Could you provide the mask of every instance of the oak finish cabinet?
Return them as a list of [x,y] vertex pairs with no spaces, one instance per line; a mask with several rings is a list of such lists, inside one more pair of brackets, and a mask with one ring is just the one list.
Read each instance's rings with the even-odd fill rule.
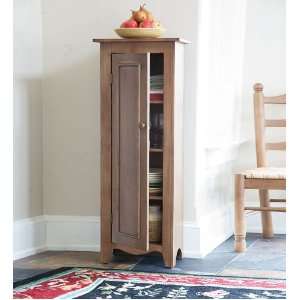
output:
[[[161,38],[159,39],[93,39],[94,42],[100,43],[101,129],[101,251],[100,258],[102,263],[110,262],[114,248],[136,255],[155,251],[161,253],[166,267],[174,267],[176,263],[176,258],[181,258],[182,241],[183,204],[183,49],[187,42],[179,38]],[[160,218],[153,228],[149,216],[150,206],[159,206]],[[156,239],[153,243],[151,230],[155,231]],[[157,235],[162,237],[157,241]]]

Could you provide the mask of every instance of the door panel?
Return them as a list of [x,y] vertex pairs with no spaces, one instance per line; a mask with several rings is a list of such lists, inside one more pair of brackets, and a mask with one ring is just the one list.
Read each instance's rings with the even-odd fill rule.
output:
[[112,54],[112,75],[113,79],[112,88],[112,212],[113,216],[112,233],[112,242],[143,250],[148,250],[149,239],[148,226],[148,168],[149,152],[148,148],[149,138],[148,118],[149,110],[149,103],[148,99],[149,91],[149,54]]

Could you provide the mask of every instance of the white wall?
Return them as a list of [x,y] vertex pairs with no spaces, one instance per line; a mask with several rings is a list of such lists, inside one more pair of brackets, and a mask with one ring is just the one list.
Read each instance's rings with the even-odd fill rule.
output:
[[246,18],[246,0],[233,0],[227,1],[214,0],[210,1],[201,1],[200,7],[199,24],[200,31],[198,38],[200,45],[198,54],[200,61],[198,68],[197,98],[195,102],[195,109],[197,113],[196,128],[193,133],[196,141],[195,170],[194,178],[196,187],[195,198],[186,208],[191,212],[189,221],[194,228],[198,228],[199,239],[190,246],[189,250],[195,252],[200,256],[204,256],[220,243],[232,234],[232,163],[235,158],[239,146],[242,141],[238,138],[236,126],[240,112],[240,105],[242,94],[243,61]]
[[[247,13],[246,39],[245,48],[244,71],[242,106],[242,117],[240,129],[240,135],[248,141],[240,148],[238,159],[235,164],[235,171],[256,167],[256,161],[254,133],[253,96],[253,83],[260,82],[264,84],[264,91],[266,95],[277,95],[285,93],[286,80],[285,65],[286,34],[285,36],[286,25],[285,10],[286,0],[248,0]],[[268,154],[268,163],[272,166],[285,166],[285,152],[273,151]],[[285,140],[285,129],[281,128],[267,129],[266,136],[269,141],[281,141]],[[280,105],[270,105],[266,107],[266,116],[269,118],[285,118],[285,112]],[[277,233],[285,233],[285,213],[272,213],[274,221],[274,228]],[[260,228],[259,212],[249,215],[248,225],[255,231]],[[258,195],[256,191],[247,191],[246,198],[251,206],[258,204]],[[271,196],[285,198],[284,192],[276,191],[272,191]]]
[[[95,231],[99,232],[99,224],[93,221],[93,229],[83,233],[95,244],[75,245],[69,240],[71,236],[84,243],[82,228],[95,216],[99,216],[100,204],[100,151],[99,59],[99,45],[91,43],[94,37],[117,37],[113,30],[119,26],[122,21],[130,16],[130,9],[137,8],[141,1],[105,1],[91,0],[87,1],[81,0],[42,0],[43,56],[44,67],[42,96],[43,100],[43,184],[43,213],[47,218],[29,220],[26,226],[16,224],[16,241],[22,241],[16,244],[16,257],[21,257],[27,253],[32,253],[41,249],[58,249],[68,244],[70,249],[99,249],[98,240],[94,239]],[[186,47],[185,62],[185,120],[185,179],[186,209],[193,204],[195,180],[188,180],[194,177],[194,140],[196,88],[197,84],[196,77],[197,71],[194,67],[198,59],[198,24],[199,2],[194,0],[187,5],[179,0],[157,1],[147,1],[148,7],[167,29],[166,36],[183,37],[193,42]],[[46,232],[46,238],[39,237],[23,243],[23,228],[33,228],[27,231],[27,235]],[[54,228],[59,228],[64,245],[55,242],[48,233],[55,232]],[[187,225],[189,237],[192,230]],[[22,245],[30,250],[22,250]],[[49,218],[56,221],[48,222]],[[73,227],[74,222],[79,225]]]
[[42,68],[42,38],[41,15],[41,0],[15,0],[14,3],[14,219],[21,219],[36,216],[43,214],[42,203],[42,125],[42,92],[41,88]]
[[[43,85],[44,115],[44,198],[45,213],[52,215],[75,215],[98,216],[100,208],[99,198],[100,184],[100,156],[99,83],[99,45],[92,43],[92,38],[99,37],[117,37],[113,30],[119,26],[122,21],[130,16],[130,9],[136,8],[140,5],[140,1],[105,1],[91,0],[87,2],[83,0],[43,0],[43,27],[45,78]],[[172,1],[154,1],[147,1],[148,7],[167,29],[166,36],[180,36],[190,40],[193,44],[186,46],[186,96],[185,100],[186,130],[186,178],[194,177],[190,168],[193,164],[193,141],[195,88],[196,84],[195,77],[196,69],[192,67],[197,60],[197,28],[198,1],[190,1],[188,6],[180,0]],[[187,179],[186,186],[187,199],[193,199],[192,192],[193,181]],[[181,18],[184,22],[173,22]],[[171,13],[163,13],[170,10],[172,6]]]
[[[204,256],[232,233],[232,175],[233,161],[238,157],[236,169],[253,166],[255,155],[252,140],[253,136],[251,88],[254,81],[263,81],[270,93],[281,92],[284,87],[284,0],[247,0],[247,16],[243,15],[244,1],[237,0],[191,1],[187,4],[180,0],[148,0],[147,6],[168,30],[165,36],[181,36],[193,42],[185,47],[185,98],[184,111],[185,121],[184,152],[185,196],[184,219],[184,253],[188,256]],[[98,241],[94,237],[100,228],[94,217],[99,216],[100,181],[99,74],[99,45],[91,43],[93,37],[115,37],[113,30],[130,14],[129,10],[137,7],[141,2],[134,0],[130,1],[68,0],[41,0],[43,46],[36,47],[39,51],[23,55],[33,66],[43,58],[43,80],[42,91],[36,88],[43,98],[43,118],[29,131],[21,124],[18,129],[24,133],[23,143],[28,140],[27,131],[34,133],[37,154],[32,161],[41,173],[41,158],[43,162],[43,182],[38,182],[39,192],[43,191],[43,205],[37,213],[47,215],[44,221],[38,220],[38,232],[46,232],[46,239],[36,239],[44,242],[32,248],[64,249],[65,244],[72,250],[97,249]],[[34,106],[35,116],[40,115],[41,106],[39,100]],[[26,183],[25,173],[19,173],[19,185]],[[40,147],[41,128],[43,128],[43,159]],[[54,241],[55,233],[60,227],[59,241]],[[245,44],[243,42],[243,25],[246,25]],[[90,228],[84,233],[87,238],[86,243],[81,228]],[[19,156],[23,153],[24,145],[19,145]],[[211,20],[207,11],[211,5],[219,10],[210,9]],[[272,44],[272,55],[265,44]],[[83,241],[84,245],[76,245],[73,241]],[[28,60],[34,53],[38,60]],[[242,121],[238,121],[242,109]],[[18,19],[25,21],[24,15]],[[209,98],[204,95],[210,91]],[[240,61],[244,55],[244,64]],[[241,143],[241,152],[237,155]],[[15,207],[21,207],[25,201]],[[16,122],[23,119],[18,117]],[[35,30],[41,27],[34,26]]]

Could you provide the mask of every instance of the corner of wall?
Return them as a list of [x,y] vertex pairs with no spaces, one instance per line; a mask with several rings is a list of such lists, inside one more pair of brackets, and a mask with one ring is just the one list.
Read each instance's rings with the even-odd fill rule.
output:
[[198,223],[184,223],[184,243],[183,256],[188,257],[199,258],[203,258],[233,234],[233,226],[232,205],[229,206],[220,211],[213,212],[207,215],[201,216]]
[[29,256],[43,251],[47,250],[46,239],[46,224],[44,216],[39,216],[20,220],[14,222],[13,231],[13,252],[14,260]]

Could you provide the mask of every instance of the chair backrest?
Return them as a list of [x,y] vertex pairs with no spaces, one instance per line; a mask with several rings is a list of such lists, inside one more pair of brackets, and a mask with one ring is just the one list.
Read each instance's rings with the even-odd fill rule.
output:
[[263,93],[263,85],[260,83],[256,83],[253,88],[254,88],[254,103],[255,125],[256,149],[257,167],[267,167],[267,150],[279,150],[286,151],[286,142],[267,143],[265,137],[265,127],[286,127],[286,119],[265,119],[265,104],[272,104],[277,105],[281,104],[286,105],[286,95],[275,96],[271,97],[265,97]]

